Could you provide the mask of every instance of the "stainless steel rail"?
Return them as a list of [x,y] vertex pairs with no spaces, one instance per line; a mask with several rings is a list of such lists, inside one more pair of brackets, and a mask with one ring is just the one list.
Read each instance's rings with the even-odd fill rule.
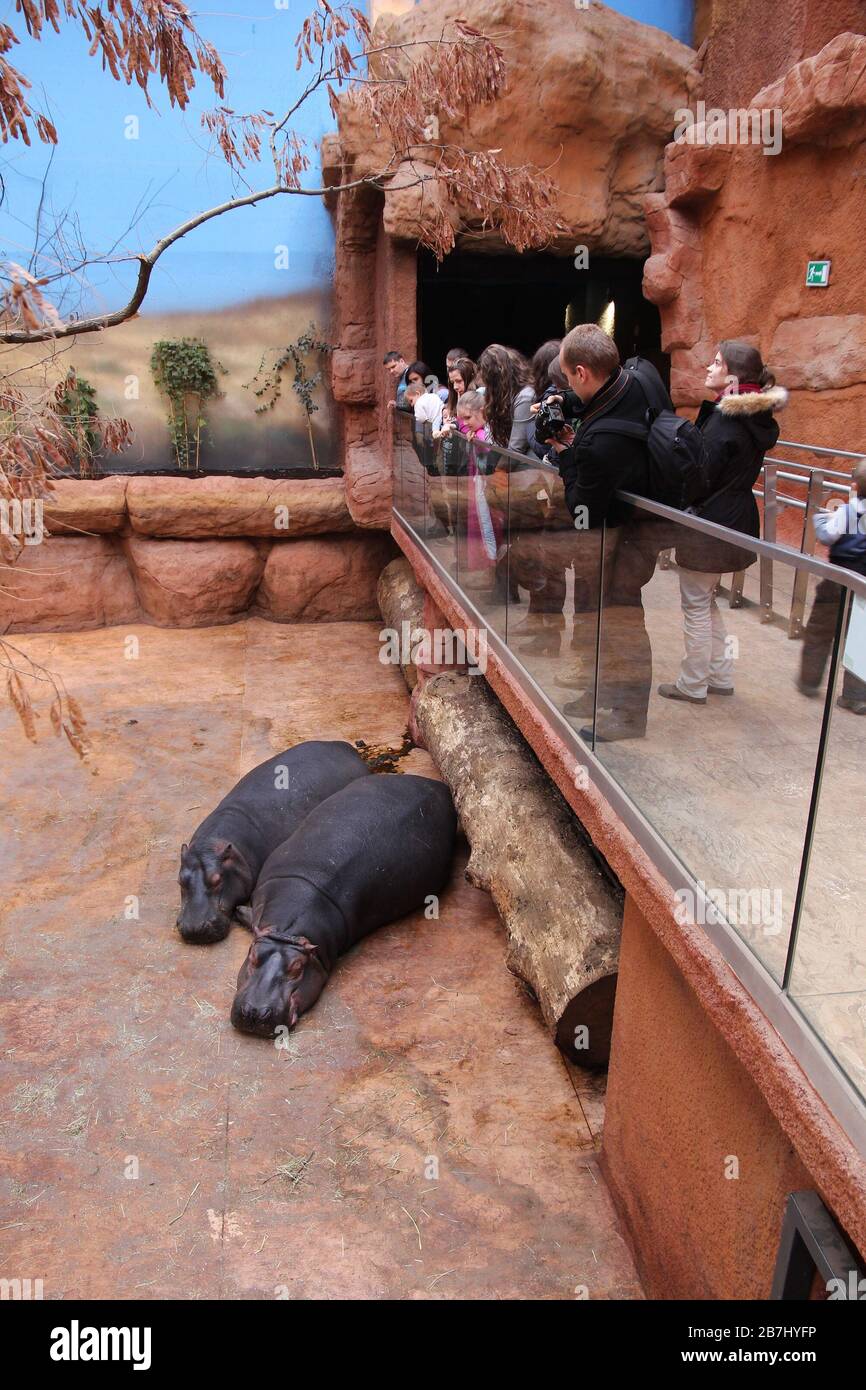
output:
[[[805,464],[768,455],[763,466],[763,487],[753,489],[755,496],[762,499],[764,506],[764,538],[775,543],[780,510],[791,508],[804,513],[799,552],[813,556],[816,544],[813,515],[834,496],[847,501],[850,488],[850,473]],[[759,572],[759,601],[761,622],[777,621],[774,605],[774,574],[772,557],[761,557]],[[799,639],[803,627],[808,579],[797,575],[794,580],[787,623],[789,639]],[[797,450],[821,457],[845,458],[857,462],[866,460],[866,454],[794,442],[780,439],[775,449]],[[746,571],[739,571],[732,576],[728,606],[742,607]],[[806,491],[805,499],[778,492],[778,480],[802,485]]]

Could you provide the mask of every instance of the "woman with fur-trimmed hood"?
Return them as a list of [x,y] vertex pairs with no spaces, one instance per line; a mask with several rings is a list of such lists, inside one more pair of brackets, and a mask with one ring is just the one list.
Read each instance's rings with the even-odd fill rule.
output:
[[[704,435],[710,470],[710,494],[697,513],[702,518],[754,537],[760,537],[760,517],[753,492],[767,451],[776,444],[780,431],[773,414],[785,406],[787,394],[764,365],[758,350],[741,340],[723,340],[707,372],[705,386],[716,398],[702,403],[695,423]],[[714,592],[722,575],[749,567],[758,559],[754,551],[681,527],[675,553],[679,572],[684,621],[685,654],[676,684],[659,686],[659,693],[667,698],[704,705],[708,693],[733,695],[733,661],[726,653],[726,633]]]

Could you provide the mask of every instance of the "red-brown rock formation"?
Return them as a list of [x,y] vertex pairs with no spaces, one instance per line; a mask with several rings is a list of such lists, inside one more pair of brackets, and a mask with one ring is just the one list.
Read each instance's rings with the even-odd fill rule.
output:
[[279,621],[350,620],[368,620],[378,616],[376,588],[380,572],[397,551],[389,536],[375,537],[342,537],[275,545],[269,552],[255,606],[263,616]]
[[0,630],[12,633],[46,630],[65,631],[88,629],[139,619],[141,614],[135,589],[123,555],[114,542],[103,536],[58,538],[24,547],[14,567],[5,571],[0,599]]
[[[583,11],[568,0],[422,0],[407,15],[382,17],[374,35],[381,44],[438,37],[446,23],[460,15],[503,47],[508,71],[507,89],[498,100],[473,111],[464,127],[451,126],[439,112],[438,139],[478,150],[498,149],[507,164],[549,167],[562,193],[551,226],[551,243],[572,254],[577,243],[604,254],[640,256],[650,248],[642,201],[647,193],[661,188],[664,145],[673,131],[675,111],[696,97],[699,79],[694,52],[656,28],[643,25],[599,4]],[[420,150],[410,165],[399,162],[383,194],[365,187],[332,197],[337,245],[335,290],[338,346],[332,361],[332,389],[342,407],[348,507],[358,526],[387,526],[391,499],[390,417],[384,409],[387,387],[382,367],[383,352],[396,347],[412,359],[416,349],[416,248],[425,220],[444,212],[459,236],[469,229],[476,245],[481,231],[473,206],[453,206],[434,179],[417,187],[417,177],[432,175],[433,163]],[[364,122],[350,99],[340,105],[339,135],[326,137],[322,149],[323,177],[328,186],[383,170],[394,151]],[[483,244],[499,244],[498,231],[484,228]]]
[[127,539],[125,547],[136,589],[145,617],[158,626],[198,626],[230,622],[249,608],[264,566],[264,554],[252,542],[241,540],[200,541],[192,540],[155,540],[133,535]]
[[[678,405],[695,405],[702,398],[705,368],[720,338],[739,337],[754,342],[791,395],[783,426],[786,438],[851,450],[866,449],[866,322],[862,287],[866,280],[866,245],[861,232],[866,193],[866,36],[843,32],[741,105],[782,112],[781,152],[767,155],[759,145],[668,144],[665,156],[665,193],[648,195],[645,207],[653,254],[645,265],[644,293],[661,308],[663,347],[671,353],[671,390]],[[823,257],[834,262],[827,289],[806,286],[806,262]]]
[[274,539],[351,530],[354,526],[346,504],[343,484],[340,478],[304,479],[272,479],[261,477],[210,476],[205,478],[139,477],[130,479],[125,492],[131,528],[144,536],[197,538],[243,536]]

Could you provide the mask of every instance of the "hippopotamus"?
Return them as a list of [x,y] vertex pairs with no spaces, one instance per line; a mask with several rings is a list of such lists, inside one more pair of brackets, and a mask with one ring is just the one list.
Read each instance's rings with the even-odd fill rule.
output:
[[206,945],[223,939],[229,932],[233,915],[250,897],[265,859],[280,845],[290,838],[313,808],[352,781],[371,777],[370,768],[347,742],[318,740],[301,743],[280,753],[246,774],[195,831],[190,842],[182,846],[180,871],[181,905],[176,925],[185,941]]
[[280,1025],[290,1029],[319,997],[338,957],[375,928],[405,916],[443,888],[449,876],[456,830],[456,815],[449,790],[442,782],[407,774],[381,774],[353,782],[316,807],[290,839],[271,854],[262,869],[250,906],[254,939],[238,977],[230,1021],[238,1030],[271,1037]]

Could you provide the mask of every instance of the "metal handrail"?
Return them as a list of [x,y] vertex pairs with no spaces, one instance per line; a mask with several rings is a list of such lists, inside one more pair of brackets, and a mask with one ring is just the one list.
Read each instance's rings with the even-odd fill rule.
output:
[[640,509],[670,520],[681,527],[713,537],[785,564],[796,571],[814,575],[818,579],[828,579],[866,600],[866,577],[817,558],[812,554],[795,551],[788,547],[746,534],[630,492],[617,491],[616,498]]
[[[817,540],[814,525],[815,514],[834,496],[846,501],[851,483],[850,474],[777,459],[771,455],[766,458],[762,467],[764,489],[753,488],[754,496],[762,498],[764,506],[764,534],[775,539],[779,507],[792,507],[804,514],[799,552],[813,555]],[[808,583],[807,575],[795,575],[787,624],[790,639],[799,639],[803,629]],[[760,588],[761,619],[765,623],[776,619],[773,602],[774,580],[772,559],[761,558]],[[780,440],[787,448],[799,448],[826,456],[841,456],[861,460],[865,456],[847,451],[795,444]],[[730,606],[740,606],[746,575],[740,571],[731,578]],[[796,498],[776,491],[779,478],[806,487],[806,499]],[[800,473],[790,473],[791,468],[801,469]]]
[[840,457],[858,460],[866,459],[866,454],[823,446],[819,446],[779,439],[776,447],[798,450],[828,457]]
[[[776,620],[773,605],[773,564],[778,561],[786,564],[795,571],[788,624],[788,637],[795,639],[801,636],[810,573],[817,579],[828,579],[862,598],[866,598],[866,579],[849,570],[814,557],[816,541],[813,518],[826,493],[839,495],[840,490],[826,479],[832,478],[850,482],[851,475],[767,456],[762,467],[764,490],[753,489],[753,493],[764,500],[764,538],[748,537],[748,549],[758,554],[760,563],[760,606],[762,623]],[[729,542],[743,549],[743,533],[623,491],[617,497],[688,528]],[[805,513],[800,550],[779,544],[775,539],[778,506],[793,506]],[[478,446],[479,451],[507,460],[518,469],[533,469],[559,476],[559,470],[544,460],[491,443]],[[854,452],[779,440],[779,446],[807,451],[826,456],[866,459],[866,455]],[[806,500],[780,496],[775,489],[779,475],[808,488]],[[728,605],[734,608],[742,606],[746,571],[732,574]],[[420,435],[426,445],[433,446],[432,427],[425,421],[420,431],[410,416],[406,423]],[[786,468],[802,468],[803,476],[780,473],[780,465]]]

